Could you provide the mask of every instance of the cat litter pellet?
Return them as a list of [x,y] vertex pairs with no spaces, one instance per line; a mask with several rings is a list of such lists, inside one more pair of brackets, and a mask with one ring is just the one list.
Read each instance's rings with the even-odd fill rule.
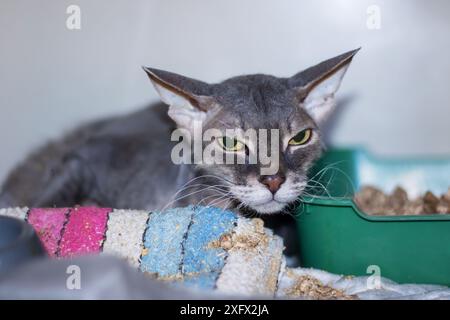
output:
[[446,193],[438,196],[429,191],[417,198],[411,199],[403,188],[397,187],[391,194],[387,194],[375,187],[371,186],[363,186],[359,192],[355,196],[355,201],[360,209],[364,212],[371,215],[412,215],[435,214],[450,214],[450,187]]

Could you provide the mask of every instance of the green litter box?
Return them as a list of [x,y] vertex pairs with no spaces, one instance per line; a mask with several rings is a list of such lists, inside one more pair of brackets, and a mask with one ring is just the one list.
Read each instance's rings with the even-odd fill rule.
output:
[[429,190],[437,194],[445,193],[450,185],[450,159],[380,159],[369,154],[362,149],[338,149],[328,151],[318,162],[309,175],[316,182],[310,182],[302,203],[297,209],[297,221],[300,245],[300,257],[302,266],[316,268],[339,274],[352,275],[371,275],[374,270],[379,270],[382,277],[386,277],[400,283],[414,283],[450,285],[450,215],[388,216],[369,216],[360,211],[352,199],[355,190],[364,185],[374,185],[386,192],[390,192],[398,185],[402,186],[410,196],[416,196]]

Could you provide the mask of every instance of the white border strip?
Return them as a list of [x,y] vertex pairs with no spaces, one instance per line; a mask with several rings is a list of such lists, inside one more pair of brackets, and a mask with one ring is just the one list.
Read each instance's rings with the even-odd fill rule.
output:
[[277,284],[282,261],[282,252],[284,248],[282,239],[263,227],[263,222],[259,219],[251,219],[239,218],[238,224],[232,237],[232,247],[228,252],[228,256],[226,260],[225,265],[216,283],[218,291],[225,293],[245,295],[257,295],[274,296],[277,288]]
[[22,208],[10,208],[0,209],[0,216],[7,216],[17,218],[23,220],[25,220],[28,212],[30,210],[26,207]]
[[143,249],[143,238],[150,212],[145,211],[135,210],[122,210],[114,209],[109,215],[105,240],[103,244],[103,254],[110,254],[127,260],[134,267],[139,267],[141,253]]

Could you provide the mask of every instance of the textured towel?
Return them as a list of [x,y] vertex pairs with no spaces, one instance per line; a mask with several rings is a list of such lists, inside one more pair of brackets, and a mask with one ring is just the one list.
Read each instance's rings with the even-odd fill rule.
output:
[[352,277],[336,275],[320,270],[300,268],[285,268],[282,240],[269,230],[264,228],[262,220],[239,217],[232,212],[212,207],[189,207],[177,208],[159,212],[151,212],[131,210],[116,210],[104,208],[84,207],[53,209],[34,209],[22,208],[0,209],[0,214],[28,221],[35,229],[49,256],[57,258],[74,257],[89,254],[108,254],[117,256],[126,260],[134,267],[158,279],[203,289],[211,289],[224,293],[276,297],[334,299],[450,299],[450,289],[442,286],[407,284],[401,285],[384,278],[376,279],[369,277]]

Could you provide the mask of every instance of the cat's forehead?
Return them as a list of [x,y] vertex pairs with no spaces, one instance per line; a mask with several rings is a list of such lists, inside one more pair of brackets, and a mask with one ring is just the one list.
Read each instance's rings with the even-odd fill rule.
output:
[[216,86],[215,92],[218,93],[218,97],[226,104],[234,104],[227,106],[232,108],[238,104],[242,103],[246,104],[248,108],[260,109],[272,104],[281,104],[282,101],[286,99],[289,91],[286,79],[274,77],[274,76],[260,74],[241,76],[231,78]]
[[312,120],[306,112],[298,104],[294,97],[293,92],[289,90],[285,79],[266,75],[251,75],[232,78],[217,86],[217,101],[223,107],[216,119],[227,127],[237,127],[245,129],[252,128],[276,128],[290,130],[294,127],[307,126],[313,125]]

